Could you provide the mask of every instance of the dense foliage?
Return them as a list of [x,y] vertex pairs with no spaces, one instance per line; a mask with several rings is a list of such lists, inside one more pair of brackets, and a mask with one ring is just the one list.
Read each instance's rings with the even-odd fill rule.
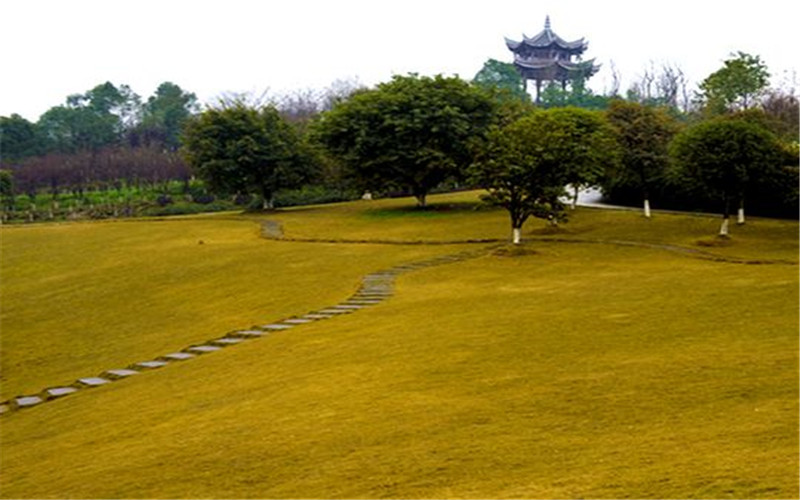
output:
[[621,161],[615,164],[616,168],[606,170],[603,187],[606,193],[613,193],[620,190],[638,191],[645,206],[645,216],[650,217],[649,202],[652,192],[663,184],[669,160],[668,153],[668,145],[679,128],[676,122],[663,108],[653,108],[634,102],[614,100],[605,115],[613,128],[620,147]]
[[[742,120],[718,119],[697,124],[678,135],[671,145],[671,153],[674,160],[676,174],[680,176],[715,200],[721,202],[725,222],[720,234],[727,234],[727,220],[729,216],[731,203],[738,203],[740,210],[744,209],[745,200],[752,187],[766,183],[775,178],[781,163],[781,146],[773,134],[758,125]],[[740,215],[740,222],[744,222]]]
[[209,109],[191,119],[186,125],[183,137],[185,159],[200,178],[207,182],[212,191],[225,194],[254,193],[261,197],[264,209],[274,208],[274,195],[279,189],[297,187],[309,179],[313,172],[313,166],[293,128],[286,123],[275,108],[268,106],[257,109],[241,103],[236,103],[231,106]]
[[484,199],[490,203],[505,208],[509,214],[515,244],[520,242],[519,230],[530,216],[548,219],[554,222],[564,218],[564,205],[562,201],[566,185],[571,182],[593,183],[604,167],[610,167],[616,160],[616,146],[611,132],[600,116],[592,112],[575,108],[565,108],[534,112],[502,128],[496,127],[490,132],[488,140],[471,169],[475,182],[490,192]]
[[447,179],[461,179],[471,160],[470,143],[483,135],[494,118],[495,105],[486,92],[454,77],[422,77],[410,75],[394,77],[390,82],[379,84],[375,89],[360,92],[323,114],[316,127],[316,137],[336,159],[343,163],[364,188],[369,190],[406,189],[424,206],[427,193]]

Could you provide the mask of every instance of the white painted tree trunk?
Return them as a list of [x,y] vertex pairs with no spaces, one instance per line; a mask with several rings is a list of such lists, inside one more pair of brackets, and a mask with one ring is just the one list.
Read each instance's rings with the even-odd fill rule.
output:
[[574,189],[574,194],[572,199],[571,208],[572,210],[576,209],[578,199],[579,195],[579,187],[575,186]]
[[743,207],[742,207],[738,209],[737,224],[741,225],[745,224],[745,212]]
[[274,207],[274,201],[272,197],[268,197],[270,198],[265,198],[264,197],[262,206],[263,210],[272,210]]
[[722,224],[720,228],[719,236],[727,237],[728,235],[729,218],[725,217],[727,218],[724,218]]
[[512,231],[512,238],[513,244],[517,245],[521,243],[521,228],[513,228]]
[[645,199],[644,202],[644,215],[647,219],[651,217],[651,213],[649,199]]

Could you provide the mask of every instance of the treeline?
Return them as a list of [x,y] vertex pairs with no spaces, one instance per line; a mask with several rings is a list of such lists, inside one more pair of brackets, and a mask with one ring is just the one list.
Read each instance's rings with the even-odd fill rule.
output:
[[[500,144],[513,151],[525,127],[539,127],[550,140],[523,154],[551,158],[545,170],[558,163],[560,170],[550,172],[547,193],[534,210],[556,222],[564,215],[558,208],[566,185],[574,187],[599,186],[612,203],[692,210],[718,210],[725,196],[679,167],[671,150],[674,139],[704,123],[745,122],[773,137],[777,155],[763,157],[780,165],[746,173],[737,200],[746,195],[749,212],[790,218],[798,215],[798,102],[793,89],[769,88],[769,72],[760,58],[738,52],[691,92],[682,71],[675,66],[652,67],[622,96],[617,82],[603,95],[596,95],[581,81],[545,87],[538,109],[531,101],[513,65],[490,59],[470,83],[459,78],[403,76],[367,89],[353,81],[338,81],[323,91],[303,90],[280,96],[225,95],[201,113],[194,95],[167,81],[145,102],[125,85],[102,84],[51,109],[34,124],[16,115],[2,118],[2,169],[0,180],[4,218],[31,219],[58,217],[52,206],[77,205],[79,215],[91,193],[116,193],[99,197],[115,209],[86,211],[89,216],[150,213],[130,207],[143,199],[142,208],[171,206],[172,213],[248,206],[256,208],[351,199],[368,190],[373,196],[404,194],[415,196],[423,206],[427,194],[436,190],[493,185],[485,174],[500,163],[485,153]],[[586,164],[558,149],[597,123],[614,140],[595,142],[614,152],[609,159],[601,155]],[[596,118],[568,113],[527,118],[544,110],[582,108]],[[30,212],[50,203],[46,217]],[[576,151],[586,150],[587,144],[577,140]],[[124,212],[112,204],[126,200]]]

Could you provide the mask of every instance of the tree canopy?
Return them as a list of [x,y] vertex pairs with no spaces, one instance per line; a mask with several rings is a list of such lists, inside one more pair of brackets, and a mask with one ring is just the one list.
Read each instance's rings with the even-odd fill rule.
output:
[[616,163],[613,171],[606,172],[606,180],[604,188],[608,191],[619,189],[632,189],[639,192],[644,203],[646,217],[650,216],[649,203],[651,192],[663,179],[669,162],[668,145],[679,129],[675,121],[664,109],[645,106],[639,103],[614,100],[607,111],[606,115],[615,132],[615,136],[620,145],[620,162]]
[[759,56],[754,56],[740,51],[736,54],[732,54],[730,59],[725,60],[723,67],[710,75],[700,84],[700,99],[708,111],[713,114],[728,111],[747,109],[755,103],[755,99],[760,95],[768,85],[770,75],[765,64],[761,60]]
[[716,119],[700,123],[677,135],[670,146],[670,153],[674,161],[677,175],[683,176],[694,182],[698,188],[723,203],[723,225],[720,231],[720,235],[726,235],[731,201],[739,201],[742,211],[745,197],[749,188],[762,179],[768,177],[780,168],[783,158],[783,149],[774,135],[759,125],[744,120]]
[[489,134],[487,142],[470,169],[475,181],[490,192],[484,198],[488,203],[504,207],[510,215],[514,243],[520,243],[520,230],[525,221],[531,216],[557,221],[564,218],[562,198],[565,194],[565,186],[576,172],[592,172],[616,161],[616,145],[608,127],[598,113],[574,108],[565,108],[543,111],[536,111],[504,127],[495,127]]
[[191,118],[186,125],[183,137],[185,158],[200,178],[207,182],[212,190],[220,194],[241,193],[257,194],[261,197],[264,209],[272,209],[274,193],[280,189],[298,186],[307,180],[312,173],[312,167],[293,128],[286,123],[274,107],[251,108],[239,102],[222,108],[211,108]]
[[455,77],[422,77],[410,75],[394,77],[390,82],[379,84],[375,89],[361,91],[324,113],[316,126],[315,135],[331,154],[346,165],[351,173],[365,189],[408,189],[421,206],[425,205],[426,196],[430,190],[449,178],[462,176],[471,159],[469,143],[482,135],[494,118],[495,103],[485,92]]

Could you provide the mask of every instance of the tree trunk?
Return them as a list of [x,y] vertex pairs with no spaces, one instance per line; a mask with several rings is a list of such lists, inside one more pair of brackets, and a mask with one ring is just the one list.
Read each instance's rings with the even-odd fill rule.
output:
[[574,186],[574,192],[571,205],[571,209],[575,209],[576,208],[579,194],[579,188],[576,184],[576,186]]
[[651,217],[651,213],[649,199],[645,198],[644,203],[644,215],[647,219]]
[[513,244],[518,245],[521,243],[521,228],[515,227],[513,228],[512,229],[512,240]]
[[718,237],[728,237],[729,215],[729,201],[726,199],[724,203],[724,208],[723,221],[719,233]]
[[419,194],[415,194],[415,198],[417,199],[418,206],[423,208],[426,207],[426,193],[423,193]]
[[272,196],[268,196],[270,197],[265,197],[263,198],[262,207],[263,210],[273,210],[274,208],[274,200]]
[[740,225],[744,225],[745,223],[745,218],[744,199],[740,200],[740,205],[738,209],[737,220],[737,224]]

